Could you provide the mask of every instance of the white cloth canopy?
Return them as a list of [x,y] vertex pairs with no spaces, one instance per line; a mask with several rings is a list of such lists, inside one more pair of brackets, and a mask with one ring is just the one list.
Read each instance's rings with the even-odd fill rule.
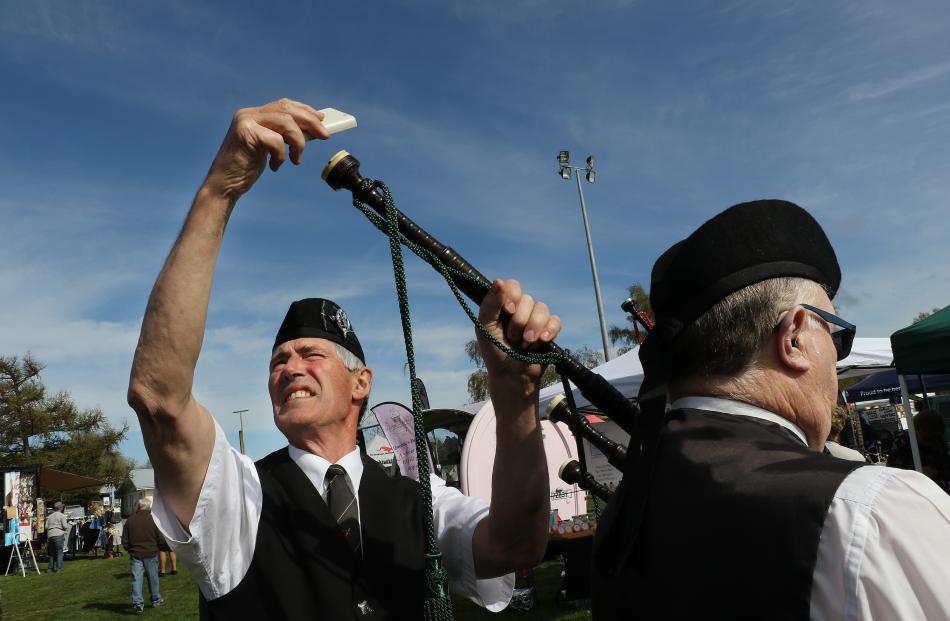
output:
[[[643,379],[643,368],[640,362],[638,354],[639,346],[591,370],[605,378],[627,398],[632,398],[636,396]],[[559,382],[542,389],[539,396],[540,410],[543,413],[552,399],[563,392],[563,385]],[[584,407],[590,405],[589,401],[581,395],[572,382],[572,391],[578,407]]]
[[837,363],[838,375],[839,379],[868,375],[878,370],[892,367],[894,359],[889,338],[855,338],[850,356]]
[[[893,357],[889,338],[855,338],[850,355],[837,363],[839,378],[843,378],[867,375],[877,370],[893,366]],[[643,378],[643,369],[638,356],[638,348],[634,348],[624,354],[592,369],[609,381],[628,399],[636,396]],[[543,414],[550,400],[563,392],[563,386],[559,383],[542,389],[540,393],[540,409]],[[578,408],[591,405],[574,386],[573,392]]]

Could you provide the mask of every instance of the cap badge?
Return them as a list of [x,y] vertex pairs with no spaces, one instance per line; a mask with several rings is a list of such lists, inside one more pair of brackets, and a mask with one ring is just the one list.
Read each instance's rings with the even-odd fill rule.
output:
[[353,332],[351,324],[347,315],[342,308],[338,308],[333,318],[334,322],[345,338],[349,336],[349,334]]

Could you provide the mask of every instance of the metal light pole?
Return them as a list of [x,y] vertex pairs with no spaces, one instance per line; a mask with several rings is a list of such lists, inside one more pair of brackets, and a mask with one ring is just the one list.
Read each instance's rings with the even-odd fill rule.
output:
[[559,176],[565,180],[569,180],[573,170],[577,173],[576,178],[585,233],[591,267],[596,302],[600,325],[605,361],[610,361],[611,357],[598,276],[590,231],[587,211],[580,176],[582,170],[586,172],[585,177],[589,183],[595,183],[594,159],[592,155],[587,158],[585,168],[572,166],[569,161],[569,151],[559,151],[557,158],[559,165]]
[[243,414],[249,411],[247,409],[239,410],[231,412],[239,414],[240,418],[239,442],[240,450],[241,454],[245,454],[244,432],[243,427]]

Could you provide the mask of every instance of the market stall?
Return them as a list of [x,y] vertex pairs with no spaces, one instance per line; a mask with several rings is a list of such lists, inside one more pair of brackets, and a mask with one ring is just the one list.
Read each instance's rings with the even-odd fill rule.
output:
[[45,467],[39,463],[30,465],[0,467],[0,471],[3,475],[3,519],[0,523],[3,531],[3,545],[8,559],[7,570],[8,572],[15,557],[19,557],[21,573],[30,556],[35,564],[35,556],[33,556],[34,542],[43,538],[45,531],[45,516],[49,503],[39,496],[41,489],[50,492],[63,492],[103,485],[101,480]]
[[[897,371],[905,412],[911,412],[907,377],[921,374],[950,373],[950,305],[926,318],[894,333],[890,338],[894,354],[894,363]],[[922,471],[916,433],[913,422],[913,417],[908,416],[909,437],[915,470]]]

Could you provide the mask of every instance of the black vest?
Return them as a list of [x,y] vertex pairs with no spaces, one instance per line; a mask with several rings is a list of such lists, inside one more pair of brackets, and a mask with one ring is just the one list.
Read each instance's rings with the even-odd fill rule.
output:
[[359,558],[350,550],[326,504],[305,474],[293,461],[285,447],[256,462],[263,494],[263,504],[253,556],[248,572],[237,587],[222,597],[209,601],[200,596],[201,619],[239,619],[374,620],[417,620],[422,618],[424,552],[419,484],[402,476],[389,477],[373,459],[363,456],[364,467],[359,492],[363,555]]
[[[810,450],[789,430],[771,421],[699,410],[676,410],[669,412],[658,445],[649,497],[639,536],[620,576],[610,575],[605,568],[607,528],[596,534],[592,583],[594,619],[731,619],[808,620],[810,595],[819,539],[830,502],[843,479],[860,464]],[[623,528],[622,515],[616,515],[613,528]]]

